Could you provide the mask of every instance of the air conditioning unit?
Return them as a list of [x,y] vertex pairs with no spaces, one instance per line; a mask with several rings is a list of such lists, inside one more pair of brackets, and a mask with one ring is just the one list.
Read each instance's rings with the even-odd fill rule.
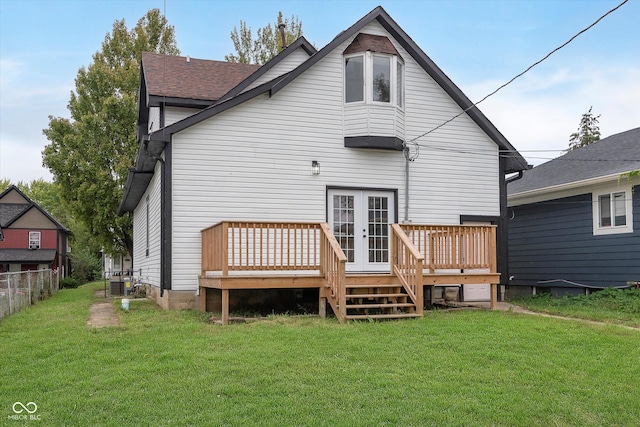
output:
[[30,250],[34,250],[39,249],[39,245],[37,244],[30,244],[29,247]]

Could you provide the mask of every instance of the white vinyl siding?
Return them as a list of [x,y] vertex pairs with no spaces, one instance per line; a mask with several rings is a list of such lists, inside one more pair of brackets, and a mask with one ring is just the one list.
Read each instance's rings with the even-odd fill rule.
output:
[[[196,290],[200,270],[202,229],[224,220],[326,221],[327,187],[341,187],[397,190],[398,222],[404,219],[405,187],[405,158],[401,151],[344,148],[344,138],[357,126],[348,119],[362,113],[345,109],[343,76],[344,60],[342,53],[353,40],[348,40],[271,98],[262,95],[180,132],[172,135],[172,200],[166,202],[172,203],[172,290]],[[410,166],[410,194],[409,219],[415,223],[458,224],[461,215],[499,215],[499,184],[497,147],[471,119],[464,115],[419,141],[421,154]],[[401,134],[408,139],[418,136],[458,113],[460,108],[393,39],[377,22],[365,26],[364,32],[390,37],[405,62],[405,109],[403,120],[393,111],[379,118],[385,129],[376,129],[377,123],[366,123],[369,128],[382,133],[393,122],[389,135]],[[158,163],[154,177],[134,213],[134,269],[144,282],[160,286],[160,180]],[[193,114],[196,110],[167,108],[165,120],[167,125]],[[149,256],[145,256],[146,239],[145,200],[148,193],[150,202],[150,226]],[[311,175],[311,163],[315,159],[321,164],[321,175]]]
[[[201,229],[225,220],[326,221],[326,187],[341,186],[398,190],[398,220],[403,220],[405,195],[405,159],[402,152],[396,151],[344,148],[344,138],[350,125],[342,116],[359,114],[345,109],[343,90],[343,52],[350,40],[329,54],[272,98],[262,95],[173,135],[172,207],[173,211],[172,250],[172,290],[196,290],[201,258]],[[457,224],[461,215],[499,215],[498,147],[465,115],[419,141],[421,145],[419,158],[410,164],[410,198],[409,219],[416,223]],[[406,117],[400,126],[409,139],[419,135],[459,112],[460,108],[399,45],[394,43],[405,61]],[[366,26],[366,32],[390,36],[376,23]],[[311,175],[311,163],[314,159],[321,163],[321,174]],[[392,110],[379,120],[399,121]]]
[[301,48],[291,53],[272,68],[249,85],[245,90],[246,91],[251,89],[289,72],[296,68],[305,61],[309,59],[309,55]]
[[[160,249],[161,212],[160,207],[160,182],[160,164],[157,162],[154,176],[151,181],[145,194],[134,211],[134,221],[133,225],[134,241],[133,266],[134,276],[141,277],[143,283],[159,287],[160,283],[161,262]],[[148,200],[149,216],[149,223],[147,223],[147,204],[146,199],[148,195],[149,201]],[[148,241],[148,255],[147,252],[147,229],[149,230]]]
[[148,132],[151,133],[160,128],[160,107],[149,107],[149,113]]
[[170,107],[165,107],[164,112],[165,110],[165,126],[168,126],[172,124],[188,117],[200,111],[199,109],[192,108]]

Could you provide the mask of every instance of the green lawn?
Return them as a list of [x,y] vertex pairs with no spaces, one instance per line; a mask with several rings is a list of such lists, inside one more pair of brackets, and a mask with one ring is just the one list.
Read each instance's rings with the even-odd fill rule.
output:
[[[340,324],[332,319],[277,317],[252,323],[223,326],[209,324],[202,313],[187,311],[160,311],[150,302],[133,302],[129,313],[117,308],[123,326],[96,330],[87,329],[86,322],[96,283],[76,289],[63,290],[51,299],[24,310],[0,322],[0,420],[7,425],[132,426],[186,425],[273,426],[429,426],[457,425],[464,426],[637,426],[639,422],[640,331],[505,312],[471,311],[434,311],[417,320]],[[40,421],[16,421],[11,419],[13,402],[36,402]]]
[[543,294],[530,297],[523,297],[516,299],[514,303],[532,310],[552,314],[605,322],[622,324],[636,327],[640,327],[640,289],[620,289],[610,288],[587,295],[558,297],[553,297],[547,294]]

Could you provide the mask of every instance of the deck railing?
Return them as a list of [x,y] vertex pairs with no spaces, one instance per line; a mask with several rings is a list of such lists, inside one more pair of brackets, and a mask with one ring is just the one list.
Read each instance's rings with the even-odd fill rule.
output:
[[223,277],[227,276],[229,271],[267,271],[290,270],[319,270],[321,265],[320,250],[321,229],[319,223],[291,222],[244,222],[224,221],[202,231],[202,272],[204,276],[207,271],[221,271]]
[[411,242],[401,227],[397,224],[391,225],[391,269],[393,274],[400,280],[416,307],[419,314],[423,312],[423,288],[422,284],[423,280],[423,265],[424,257]]
[[344,319],[346,315],[346,294],[345,290],[346,276],[346,266],[347,258],[333,234],[327,223],[320,223],[322,234],[320,245],[320,258],[321,262],[320,271],[324,276],[330,292],[328,298],[332,306],[338,309],[337,318]]
[[314,271],[324,278],[327,291],[326,295],[334,309],[339,310],[338,317],[343,319],[346,314],[345,271],[347,259],[327,223],[283,222],[245,222],[224,221],[201,231],[202,243],[202,276],[206,276],[207,272],[214,271],[224,277],[228,277],[230,271]]
[[496,253],[496,225],[425,225],[401,224],[400,227],[407,236],[409,240],[424,256],[424,269],[433,274],[438,270],[488,269],[492,273],[497,272]]
[[[230,271],[250,273],[260,271],[278,272],[282,271],[309,272],[322,279],[321,298],[327,298],[339,319],[344,319],[346,315],[346,257],[327,223],[223,221],[202,231],[202,276],[206,277],[209,271],[227,278]],[[416,306],[417,312],[422,313],[423,287],[426,274],[448,274],[453,270],[457,271],[485,269],[489,273],[496,273],[496,226],[392,224],[390,234],[391,274],[397,277]]]

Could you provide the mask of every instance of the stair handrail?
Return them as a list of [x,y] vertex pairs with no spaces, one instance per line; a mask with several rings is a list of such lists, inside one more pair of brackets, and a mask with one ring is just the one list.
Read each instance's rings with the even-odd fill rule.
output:
[[416,248],[402,229],[399,224],[391,224],[391,271],[400,281],[415,305],[416,305],[416,313],[423,314],[423,277],[424,255]]
[[346,266],[347,258],[327,223],[320,223],[321,234],[320,245],[320,272],[324,275],[329,291],[327,298],[335,313],[337,318],[342,321],[346,318]]

